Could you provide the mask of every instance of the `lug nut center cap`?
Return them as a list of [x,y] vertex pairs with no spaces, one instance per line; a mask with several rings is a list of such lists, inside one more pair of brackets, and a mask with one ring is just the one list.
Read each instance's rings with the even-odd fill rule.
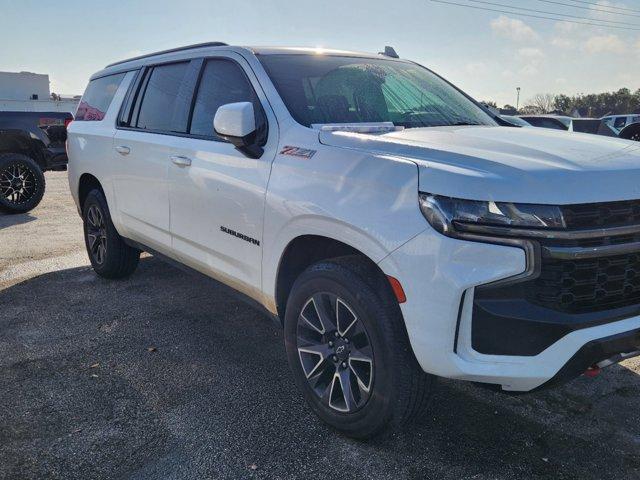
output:
[[350,349],[349,344],[344,341],[344,340],[340,338],[336,340],[334,346],[335,356],[341,361],[348,359],[350,353]]

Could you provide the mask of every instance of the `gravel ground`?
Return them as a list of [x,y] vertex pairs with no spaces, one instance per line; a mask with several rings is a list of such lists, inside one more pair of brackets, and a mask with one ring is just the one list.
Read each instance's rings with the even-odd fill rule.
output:
[[640,477],[640,362],[634,359],[606,370],[596,379],[581,378],[557,390],[512,397],[461,382],[441,381],[430,412],[408,429],[365,443],[344,438],[319,422],[309,411],[293,384],[286,362],[281,333],[274,324],[206,279],[192,276],[146,255],[131,280],[107,282],[93,275],[83,249],[81,223],[68,192],[66,173],[47,173],[48,188],[42,204],[28,215],[0,216],[0,478],[23,479],[155,479],[256,478],[525,479],[534,478],[627,479]]

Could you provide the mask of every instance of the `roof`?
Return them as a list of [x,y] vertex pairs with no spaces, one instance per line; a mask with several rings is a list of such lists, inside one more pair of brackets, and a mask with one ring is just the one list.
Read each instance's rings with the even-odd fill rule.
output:
[[383,54],[376,54],[368,52],[361,52],[333,49],[327,49],[320,47],[302,47],[264,46],[231,46],[222,42],[207,42],[197,44],[184,46],[155,52],[126,59],[109,64],[104,68],[109,68],[114,66],[167,54],[209,47],[216,47],[239,48],[247,49],[257,55],[294,54],[319,54],[374,58],[380,58]]
[[259,55],[293,54],[316,54],[333,55],[359,57],[370,58],[379,58],[383,55],[367,52],[362,52],[332,49],[327,49],[320,47],[278,47],[256,46],[243,47],[251,50],[254,54]]
[[149,59],[154,59],[158,56],[168,60],[178,58],[185,53],[197,50],[209,51],[210,50],[221,50],[234,51],[239,53],[243,51],[252,53],[256,55],[297,54],[311,54],[332,55],[349,56],[363,58],[384,58],[395,59],[378,54],[331,49],[303,47],[288,47],[232,46],[222,42],[208,42],[198,44],[179,47],[147,54],[123,60],[109,64],[102,70],[92,75],[91,80],[102,76],[127,71],[145,65]]

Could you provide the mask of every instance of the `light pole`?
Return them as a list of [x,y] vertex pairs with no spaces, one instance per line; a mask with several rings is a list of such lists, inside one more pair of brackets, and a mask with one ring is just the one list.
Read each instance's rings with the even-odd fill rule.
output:
[[519,111],[519,103],[521,87],[516,87],[517,93],[517,99],[516,106],[516,110]]

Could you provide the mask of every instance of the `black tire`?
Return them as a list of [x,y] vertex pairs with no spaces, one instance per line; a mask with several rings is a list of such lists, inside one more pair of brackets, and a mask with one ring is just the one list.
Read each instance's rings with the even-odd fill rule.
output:
[[[371,437],[384,431],[407,423],[426,409],[434,387],[434,377],[423,372],[411,349],[399,306],[393,295],[386,279],[378,270],[357,257],[343,257],[315,264],[309,268],[296,280],[288,300],[285,315],[285,344],[289,363],[296,383],[314,412],[328,424],[349,436],[362,439]],[[331,321],[318,323],[315,315],[335,318],[335,325],[331,326]],[[350,351],[338,358],[336,353],[345,343]],[[347,402],[343,381],[352,392]],[[365,359],[370,355],[371,363],[354,358]],[[326,355],[313,352],[321,348]],[[318,309],[316,302],[324,304]],[[332,336],[337,340],[329,343]],[[335,306],[330,309],[335,297]]]
[[13,153],[0,154],[0,210],[13,214],[25,213],[36,207],[42,199],[45,189],[45,178],[43,172],[35,161],[26,155]]
[[619,133],[619,138],[624,139],[636,141],[640,141],[640,123],[635,123],[627,126]]
[[107,203],[103,193],[97,189],[93,189],[87,196],[83,205],[83,217],[85,244],[90,261],[95,272],[102,277],[112,279],[118,279],[130,276],[136,269],[139,261],[140,251],[126,244],[116,230],[111,220]]

